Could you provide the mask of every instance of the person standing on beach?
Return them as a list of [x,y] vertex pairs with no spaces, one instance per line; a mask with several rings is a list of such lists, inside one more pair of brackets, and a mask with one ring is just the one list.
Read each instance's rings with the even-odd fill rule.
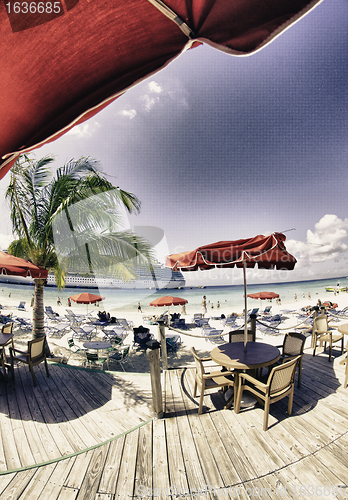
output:
[[207,309],[206,296],[203,296],[202,302],[202,306],[203,318],[207,312]]
[[57,304],[58,306],[61,305],[61,300],[59,296],[57,298]]
[[139,313],[143,313],[142,312],[141,306],[139,301],[138,303],[138,307],[137,308]]

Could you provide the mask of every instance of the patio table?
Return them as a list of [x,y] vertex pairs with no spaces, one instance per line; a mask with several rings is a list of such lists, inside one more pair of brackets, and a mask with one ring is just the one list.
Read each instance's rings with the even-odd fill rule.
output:
[[[83,343],[83,347],[87,349],[96,350],[107,350],[111,348],[112,347],[111,343],[103,341],[87,341]],[[108,369],[109,369],[109,354],[107,351],[107,356],[106,361]]]
[[348,335],[348,323],[344,323],[346,324],[342,324],[337,327],[338,332],[345,335]]
[[[277,347],[270,344],[259,342],[248,342],[246,353],[244,350],[244,342],[237,342],[235,343],[228,343],[215,347],[211,352],[211,357],[214,362],[229,369],[233,369],[234,379],[234,393],[236,394],[238,390],[240,381],[239,373],[244,370],[251,370],[269,366],[277,362],[281,355],[280,351]],[[232,396],[225,405],[225,409],[228,409],[231,405],[233,398]]]

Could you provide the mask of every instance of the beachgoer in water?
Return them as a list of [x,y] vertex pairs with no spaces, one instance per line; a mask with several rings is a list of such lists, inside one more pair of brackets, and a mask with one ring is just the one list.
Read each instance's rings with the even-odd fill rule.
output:
[[220,308],[220,303],[221,302],[217,301],[217,308]]
[[59,296],[58,295],[57,301],[57,305],[61,305],[61,300]]
[[297,295],[295,292],[294,297],[294,301],[297,301]]
[[311,299],[311,294],[312,293],[308,292],[308,298]]

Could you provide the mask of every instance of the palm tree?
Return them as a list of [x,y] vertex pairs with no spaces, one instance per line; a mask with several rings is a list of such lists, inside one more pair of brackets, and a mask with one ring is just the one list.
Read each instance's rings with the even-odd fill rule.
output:
[[[14,232],[18,238],[9,245],[8,252],[16,256],[24,258],[39,266],[54,272],[59,290],[65,287],[65,276],[70,265],[87,267],[89,272],[102,265],[112,271],[116,271],[123,279],[134,277],[134,267],[140,263],[148,265],[151,270],[153,257],[151,244],[129,231],[119,231],[120,210],[123,206],[130,213],[139,212],[140,203],[137,197],[112,185],[101,172],[96,161],[88,157],[72,160],[51,174],[50,167],[55,158],[48,156],[36,161],[24,155],[16,163],[12,169],[10,181],[6,194],[10,204],[11,218]],[[44,336],[44,279],[34,279],[33,338]]]

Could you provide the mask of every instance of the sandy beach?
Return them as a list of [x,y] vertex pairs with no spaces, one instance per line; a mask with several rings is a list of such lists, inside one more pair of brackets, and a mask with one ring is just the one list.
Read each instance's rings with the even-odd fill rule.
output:
[[[257,323],[256,337],[258,342],[264,342],[276,345],[281,345],[286,332],[291,331],[304,320],[298,318],[296,314],[288,311],[298,311],[307,306],[316,306],[319,297],[322,301],[328,300],[328,293],[319,293],[311,298],[301,296],[292,302],[285,305],[279,304],[274,301],[261,301],[249,300],[248,308],[259,307],[258,321],[262,322],[263,318],[262,310],[267,306],[272,306],[271,311],[273,315],[280,314],[283,319],[277,330],[272,335],[263,333]],[[169,367],[192,365],[193,361],[190,351],[191,346],[194,346],[201,356],[208,356],[216,344],[202,337],[202,329],[193,326],[193,314],[191,311],[182,316],[190,327],[185,331],[180,332],[182,343],[176,354],[168,353],[168,363]],[[83,365],[86,355],[70,351],[67,340],[72,337],[72,331],[67,328],[62,336],[51,335],[48,321],[47,335],[50,348],[54,355],[62,358],[64,363],[75,365]],[[210,326],[222,331],[223,339],[228,339],[227,333],[234,328],[224,326],[220,318],[221,314],[226,316],[234,312],[241,316],[243,310],[242,306],[232,311],[222,303],[219,309],[208,310],[205,316],[209,321]],[[32,317],[32,311],[30,304],[26,303],[25,310],[18,310],[18,301],[10,297],[2,297],[1,302],[2,306],[1,315],[8,314],[31,321]],[[134,328],[142,325],[148,328],[155,338],[159,339],[158,325],[148,324],[147,319],[149,311],[145,313],[130,311],[118,316],[126,319]],[[130,360],[125,366],[126,371],[142,373],[149,371],[149,366],[144,350],[132,348]],[[27,341],[31,339],[31,330],[20,328],[15,321],[15,332],[14,343],[20,348],[25,347]],[[59,316],[58,324],[66,323],[67,308],[64,304],[58,305],[45,300],[45,305],[51,305],[53,309]],[[338,311],[348,306],[348,293],[342,292],[336,295],[329,295],[329,300],[338,304]],[[80,306],[73,304],[70,309],[77,314],[83,314],[87,311]],[[133,344],[133,332],[130,328],[124,343],[129,345]],[[122,369],[119,363],[111,361],[108,369],[118,371]],[[99,329],[93,333],[94,340],[102,340],[103,332]],[[97,318],[98,307],[90,307],[90,317]],[[151,314],[160,314],[166,312],[166,308],[151,309]],[[332,322],[333,326],[348,322],[348,317]],[[179,333],[166,328],[166,334],[173,333]],[[311,338],[307,338],[305,347],[309,347]],[[179,308],[172,308],[170,312],[180,312]],[[82,346],[81,342],[75,341],[76,346]],[[243,323],[244,318],[240,317],[239,324]],[[194,313],[202,313],[199,309]]]

